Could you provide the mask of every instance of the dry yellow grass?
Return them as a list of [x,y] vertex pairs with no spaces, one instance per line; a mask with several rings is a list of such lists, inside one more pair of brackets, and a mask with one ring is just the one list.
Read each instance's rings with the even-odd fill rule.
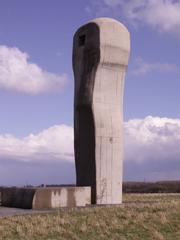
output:
[[97,207],[66,210],[59,210],[55,213],[8,217],[0,219],[0,239],[7,240],[15,239],[22,240],[36,240],[47,239],[51,240],[60,239],[72,239],[76,240],[80,239],[84,240],[88,239],[99,240],[104,240],[108,239],[115,240],[176,240],[180,239],[180,194],[124,194],[124,204],[120,206],[108,207]]

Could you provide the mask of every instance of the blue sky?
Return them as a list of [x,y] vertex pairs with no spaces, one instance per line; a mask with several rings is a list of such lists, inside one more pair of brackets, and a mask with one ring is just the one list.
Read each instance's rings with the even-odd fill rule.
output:
[[73,94],[74,82],[72,68],[72,41],[74,32],[83,24],[97,17],[112,17],[122,22],[129,30],[131,34],[131,53],[128,70],[126,75],[124,96],[125,144],[124,180],[147,180],[180,179],[180,152],[179,148],[180,140],[180,109],[177,105],[180,101],[180,60],[179,56],[180,42],[180,1],[168,0],[89,0],[52,0],[33,0],[29,1],[19,0],[0,0],[0,93],[1,97],[0,106],[1,111],[0,132],[0,184],[14,185],[49,183],[70,183],[75,182],[73,147]]

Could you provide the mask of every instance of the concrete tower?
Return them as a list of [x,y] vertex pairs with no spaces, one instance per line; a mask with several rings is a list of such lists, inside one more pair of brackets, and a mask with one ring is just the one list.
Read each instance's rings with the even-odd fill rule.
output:
[[118,204],[122,202],[122,172],[123,150],[123,98],[123,93],[125,72],[127,67],[130,49],[130,38],[128,30],[119,22],[113,19],[107,18],[98,18],[80,27],[74,35],[73,52],[73,67],[75,79],[74,114],[75,160],[76,165],[77,183],[78,186],[91,186],[92,190],[92,203],[101,204]]

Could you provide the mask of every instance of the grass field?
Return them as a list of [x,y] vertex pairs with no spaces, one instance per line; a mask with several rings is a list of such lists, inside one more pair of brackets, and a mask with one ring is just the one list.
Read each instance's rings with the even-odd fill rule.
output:
[[36,240],[46,239],[53,240],[57,239],[78,240],[102,239],[103,240],[147,240],[145,239],[152,240],[180,240],[180,194],[124,194],[124,202],[121,206],[107,207],[96,207],[76,209],[66,210],[58,210],[57,212],[51,213],[9,217],[0,219],[0,239],[17,240],[25,239],[31,240],[38,239]]

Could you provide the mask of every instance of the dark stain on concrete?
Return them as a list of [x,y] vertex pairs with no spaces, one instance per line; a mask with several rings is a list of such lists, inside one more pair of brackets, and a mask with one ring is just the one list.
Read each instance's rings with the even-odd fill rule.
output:
[[31,188],[17,188],[13,187],[15,188],[5,188],[1,189],[1,203],[3,206],[10,207],[22,208],[27,209],[31,209],[32,207],[33,198],[35,193],[35,189]]
[[[90,23],[84,26],[83,26],[76,32],[74,36],[73,49],[73,69],[76,81],[75,82],[74,112],[74,135],[75,157],[76,168],[77,186],[91,186],[92,191],[91,198],[91,202],[94,203],[96,202],[96,174],[95,151],[95,131],[94,116],[92,108],[93,91],[94,87],[94,81],[97,68],[100,61],[100,34],[98,25],[94,23]],[[83,46],[79,46],[79,38],[85,34],[85,42]]]
[[75,207],[76,206],[75,191],[76,191],[75,188],[71,188],[66,192],[68,193],[67,196],[67,206],[70,207]]

